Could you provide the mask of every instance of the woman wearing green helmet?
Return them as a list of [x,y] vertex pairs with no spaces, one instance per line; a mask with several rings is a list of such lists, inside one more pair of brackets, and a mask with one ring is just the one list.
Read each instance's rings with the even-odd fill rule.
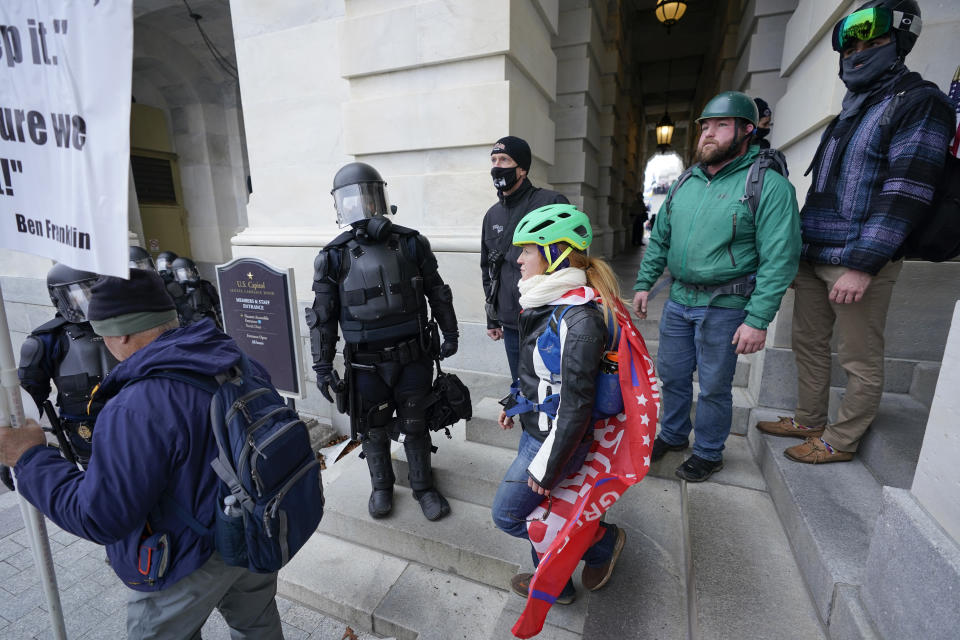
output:
[[[520,357],[513,398],[517,404],[538,406],[518,414],[522,428],[518,454],[506,474],[493,501],[492,512],[496,526],[510,535],[529,539],[526,526],[529,515],[560,482],[581,468],[593,442],[595,383],[609,335],[616,335],[615,326],[608,332],[604,315],[595,304],[600,300],[619,298],[619,284],[606,262],[585,254],[593,238],[589,217],[570,204],[554,204],[536,209],[525,216],[517,225],[512,243],[521,247],[520,263]],[[608,580],[625,541],[625,531],[612,524],[602,523],[603,537],[585,552],[582,585],[589,590],[600,589]],[[553,320],[561,345],[552,365],[538,341]],[[515,593],[527,597],[532,573],[521,573],[513,577],[511,586]],[[571,604],[577,595],[571,580],[556,599],[556,604]],[[514,421],[504,409],[498,420],[502,429],[512,428]],[[553,415],[545,408],[554,394]],[[537,551],[531,548],[535,566],[538,562]]]

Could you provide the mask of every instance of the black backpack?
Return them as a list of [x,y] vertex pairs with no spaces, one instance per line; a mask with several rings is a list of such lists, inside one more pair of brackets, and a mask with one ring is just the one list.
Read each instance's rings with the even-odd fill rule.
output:
[[[895,257],[914,258],[934,262],[949,260],[960,255],[960,161],[945,148],[946,162],[935,188],[934,197],[925,217],[909,234]],[[896,87],[898,91],[887,104],[878,124],[879,128],[889,127],[904,95],[909,91],[924,87],[931,88],[942,94],[936,84],[920,79],[917,74],[911,73]],[[809,174],[819,162],[824,146],[840,120],[838,115],[830,123],[821,138],[821,143],[805,175]],[[859,126],[859,119],[850,125],[844,135],[840,136],[839,147],[843,148]],[[835,167],[827,167],[831,174],[835,176]],[[840,153],[834,157],[834,163],[839,163]],[[864,108],[859,117],[866,113]]]
[[[960,160],[945,148],[945,165],[937,183],[933,199],[924,219],[920,221],[904,242],[900,252],[907,258],[915,258],[932,262],[941,262],[960,256]],[[893,116],[904,95],[910,89],[904,89],[893,96],[881,116],[880,127],[889,126]],[[932,83],[923,83],[929,86],[937,87]]]

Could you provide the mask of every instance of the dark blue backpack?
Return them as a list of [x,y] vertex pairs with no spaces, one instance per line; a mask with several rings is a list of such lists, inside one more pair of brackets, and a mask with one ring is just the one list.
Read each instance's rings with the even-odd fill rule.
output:
[[167,370],[154,372],[144,377],[163,377],[188,383],[211,393],[210,422],[220,453],[210,464],[221,480],[216,511],[217,517],[212,529],[205,527],[176,501],[167,498],[160,506],[173,510],[199,536],[214,536],[215,547],[228,565],[245,567],[252,572],[271,573],[283,567],[316,531],[323,514],[324,500],[319,460],[311,446],[307,427],[267,380],[259,377],[244,354],[239,363],[226,373],[212,378],[181,370]]
[[[595,393],[593,411],[593,420],[603,419],[621,413],[624,407],[619,378],[617,359],[609,357],[618,349],[621,328],[615,324],[613,311],[605,305],[599,307],[606,316],[607,340],[600,370],[595,381]],[[544,364],[551,374],[551,382],[556,383],[560,382],[561,358],[561,342],[559,332],[560,323],[567,312],[576,305],[567,305],[553,309],[547,328],[537,339],[537,349]],[[523,397],[516,382],[511,385],[512,400],[509,407],[505,408],[508,417],[532,411],[544,412],[552,419],[556,419],[560,397],[557,393],[547,396],[541,403],[537,404]],[[598,307],[592,300],[588,305]],[[616,331],[610,330],[616,325]]]

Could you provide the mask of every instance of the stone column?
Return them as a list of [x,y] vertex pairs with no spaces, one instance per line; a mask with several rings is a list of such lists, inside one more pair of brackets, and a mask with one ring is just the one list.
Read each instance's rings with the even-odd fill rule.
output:
[[[604,101],[602,78],[603,60],[607,53],[603,38],[606,16],[605,3],[594,1],[560,0],[559,34],[554,38],[553,46],[558,62],[557,101],[551,112],[557,126],[557,161],[548,174],[551,182],[575,204],[591,216],[594,235],[592,253],[604,257],[611,256],[613,245],[612,229],[609,224],[609,169],[611,161],[610,137],[613,133],[613,118],[608,116],[605,130],[601,111]],[[601,160],[606,162],[604,190],[601,194]]]
[[[548,187],[547,167],[554,163],[555,129],[550,110],[556,94],[557,61],[550,42],[558,27],[558,4],[549,0],[491,0],[484,2],[448,2],[440,0],[295,0],[269,6],[257,0],[233,0],[232,9],[253,189],[247,209],[249,227],[233,238],[234,254],[260,257],[295,269],[299,306],[311,303],[312,265],[317,251],[339,233],[329,192],[335,171],[353,159],[373,164],[387,180],[390,200],[399,207],[395,223],[420,229],[430,240],[440,264],[441,275],[452,285],[461,332],[461,351],[448,365],[499,374],[507,367],[502,347],[487,339],[479,265],[480,220],[497,198],[489,172],[489,152],[494,141],[508,133],[527,139],[533,151],[532,182]],[[324,416],[330,409],[312,390],[304,409]],[[309,350],[304,339],[305,361],[309,363]]]

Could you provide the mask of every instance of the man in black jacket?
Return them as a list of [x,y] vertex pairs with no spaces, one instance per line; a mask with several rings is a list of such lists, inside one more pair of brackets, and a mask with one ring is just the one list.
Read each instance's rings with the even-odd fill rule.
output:
[[517,259],[521,248],[512,245],[511,241],[517,224],[524,215],[544,205],[569,202],[566,197],[555,191],[534,187],[527,177],[531,162],[531,150],[526,141],[515,136],[506,136],[496,142],[490,154],[492,167],[491,173],[499,200],[485,214],[482,224],[481,272],[484,291],[486,298],[487,334],[494,342],[503,339],[511,374],[511,380],[516,380],[519,355],[519,341],[518,320],[520,311],[518,283],[520,275]]

